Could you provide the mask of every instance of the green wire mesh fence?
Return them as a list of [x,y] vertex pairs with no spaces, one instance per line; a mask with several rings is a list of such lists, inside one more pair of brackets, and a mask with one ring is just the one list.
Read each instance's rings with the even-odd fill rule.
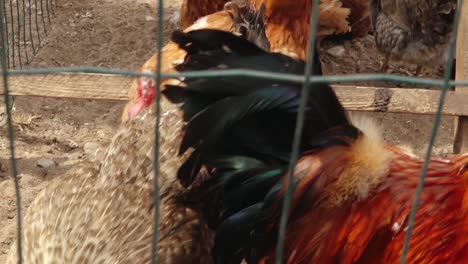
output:
[[[159,126],[160,116],[159,82],[164,78],[190,77],[219,78],[225,76],[245,76],[275,80],[285,80],[303,84],[302,93],[307,94],[313,83],[328,83],[376,80],[425,85],[440,88],[440,96],[422,170],[410,216],[408,220],[408,227],[400,263],[405,263],[411,237],[416,212],[423,187],[430,157],[440,123],[445,97],[450,87],[457,86],[468,86],[468,81],[460,81],[450,80],[455,52],[455,46],[460,15],[463,0],[459,1],[454,21],[453,32],[450,44],[449,57],[446,67],[443,80],[407,77],[388,74],[359,74],[335,76],[311,76],[313,62],[312,51],[315,47],[318,20],[319,0],[313,0],[312,13],[310,20],[309,55],[304,76],[245,70],[227,70],[188,72],[173,74],[161,73],[160,66],[163,35],[163,0],[158,0],[158,10],[157,54],[157,68],[155,74],[148,74],[137,72],[87,67],[46,69],[14,70],[8,70],[16,65],[20,67],[31,58],[28,54],[34,54],[40,46],[40,32],[47,34],[46,27],[50,20],[50,16],[54,11],[55,1],[41,0],[20,0],[8,2],[1,0],[0,7],[7,16],[2,16],[2,23],[0,23],[0,34],[2,38],[1,53],[1,62],[3,79],[5,90],[5,102],[9,103],[8,75],[29,75],[79,72],[84,73],[116,74],[124,76],[142,76],[155,78],[157,84],[156,101],[156,125]],[[11,153],[12,171],[16,189],[18,214],[18,227],[17,244],[20,263],[22,263],[22,223],[19,186],[15,159],[14,136],[11,114],[7,107],[8,123],[8,129]],[[156,129],[155,137],[154,182],[154,231],[152,249],[152,263],[157,263],[157,257],[155,253],[157,248],[159,215],[159,188],[157,179],[159,174],[159,129]],[[290,171],[288,182],[292,182],[292,173],[299,156],[299,147],[304,119],[304,108],[307,102],[307,97],[303,95],[300,105],[300,110],[297,117],[296,130],[293,141],[293,151],[289,165]],[[278,236],[277,253],[276,263],[281,263],[283,251],[287,214],[295,185],[291,184],[286,187],[285,201],[283,205]],[[19,18],[22,11],[27,17],[23,16],[23,22]],[[19,21],[15,29],[14,22],[15,18]],[[32,28],[36,28],[36,33],[32,33]],[[29,45],[31,53],[26,52]],[[37,20],[37,14],[42,18]],[[38,29],[42,23],[41,31]],[[26,42],[30,41],[30,45]]]
[[56,0],[0,0],[2,3],[2,19],[4,34],[4,39],[1,47],[5,49],[6,63],[9,69],[21,69],[30,63],[34,55],[38,52],[46,37],[51,23],[51,18],[54,14],[56,6]]
[[[2,23],[3,33],[1,36],[0,47],[5,54],[5,63],[1,65],[1,69],[22,69],[26,66],[28,66],[35,55],[44,43],[45,38],[48,34],[48,29],[51,23],[51,16],[55,15],[56,0],[0,0],[1,4],[0,13],[0,23]],[[14,97],[10,97],[6,105],[11,109],[14,103]],[[1,123],[5,117],[0,117]]]

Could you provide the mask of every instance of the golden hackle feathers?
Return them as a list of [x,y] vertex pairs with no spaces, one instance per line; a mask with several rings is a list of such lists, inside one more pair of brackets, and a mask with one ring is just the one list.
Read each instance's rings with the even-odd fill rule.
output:
[[335,34],[341,34],[349,32],[351,28],[350,28],[348,20],[347,20],[352,10],[344,7],[341,0],[323,0],[320,5],[319,30],[318,36],[320,37]]
[[[383,148],[383,143],[378,141],[373,140],[368,137],[361,137],[352,145],[345,155],[338,158],[334,163],[329,165],[332,168],[340,168],[336,171],[325,172],[328,174],[335,175],[337,181],[326,187],[324,191],[327,197],[327,203],[331,206],[339,206],[351,199],[356,200],[362,200],[367,199],[372,192],[385,178],[388,173],[389,165],[392,155]],[[379,152],[379,155],[374,154]],[[339,170],[344,167],[344,170]]]
[[389,167],[393,154],[387,150],[379,132],[379,128],[369,119],[360,119],[354,118],[353,124],[363,131],[364,135],[359,137],[349,146],[345,146],[339,145],[319,150],[311,151],[308,155],[306,152],[295,168],[295,175],[299,176],[303,179],[298,184],[298,196],[302,195],[302,187],[304,192],[309,187],[308,184],[314,184],[320,191],[320,195],[317,196],[317,205],[327,207],[339,207],[349,201],[358,201],[366,199],[378,185],[382,183],[389,172]]

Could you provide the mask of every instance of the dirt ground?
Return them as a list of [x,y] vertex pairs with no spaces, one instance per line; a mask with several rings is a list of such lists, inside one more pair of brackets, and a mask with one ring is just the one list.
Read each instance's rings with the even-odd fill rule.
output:
[[[109,142],[119,122],[124,102],[84,100],[69,100],[45,98],[17,97],[14,117],[21,125],[15,126],[15,139],[18,170],[21,180],[21,190],[23,210],[27,208],[38,192],[44,187],[48,180],[61,175],[81,160],[92,154],[96,146]],[[68,0],[56,2],[58,6],[51,30],[44,47],[38,53],[30,66],[36,68],[72,66],[95,66],[133,70],[145,62],[155,50],[156,36],[156,0]],[[382,57],[376,50],[371,36],[360,40],[322,43],[322,60],[326,74],[334,74],[376,72]],[[381,113],[366,114],[382,124],[384,137],[392,143],[409,145],[419,154],[424,153],[433,121],[433,116],[423,116]],[[5,262],[5,256],[15,236],[16,220],[15,194],[12,181],[10,177],[9,146],[6,127],[2,126],[0,132],[0,262]],[[453,118],[444,118],[434,150],[435,154],[443,155],[452,152]],[[166,1],[166,20],[180,7],[180,0]],[[340,58],[329,55],[326,51],[337,45],[344,46],[346,53]],[[55,163],[46,168],[39,167],[42,158]],[[426,69],[424,75],[436,77],[437,69]],[[169,23],[165,23],[166,36],[174,27]],[[399,73],[404,73],[397,64],[393,64]],[[396,84],[382,84],[392,86]],[[410,66],[403,69],[414,68]]]

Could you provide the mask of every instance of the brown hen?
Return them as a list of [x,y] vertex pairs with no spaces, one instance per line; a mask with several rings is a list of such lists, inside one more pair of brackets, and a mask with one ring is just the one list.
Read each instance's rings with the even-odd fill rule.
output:
[[[150,110],[144,114],[131,120],[118,130],[107,150],[103,162],[91,162],[80,164],[63,177],[56,178],[44,189],[38,195],[27,210],[23,222],[23,262],[30,264],[61,263],[151,263],[151,248],[154,210],[152,201],[153,187],[154,133],[154,110]],[[158,263],[176,264],[195,263],[211,263],[212,233],[198,213],[185,203],[183,198],[185,190],[179,183],[176,177],[177,169],[186,158],[177,158],[177,150],[180,144],[183,123],[180,110],[163,98],[161,106],[162,112],[160,142],[161,146],[159,183],[160,187],[160,213]],[[8,254],[7,264],[17,264],[16,243]]]

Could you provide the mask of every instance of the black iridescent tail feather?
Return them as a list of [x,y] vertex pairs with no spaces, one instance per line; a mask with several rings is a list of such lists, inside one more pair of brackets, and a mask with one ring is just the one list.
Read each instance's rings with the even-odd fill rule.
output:
[[[171,101],[177,103],[183,102],[184,119],[188,122],[180,149],[181,154],[191,147],[195,150],[179,170],[178,177],[185,186],[190,185],[202,166],[206,166],[212,174],[212,191],[221,192],[223,203],[222,219],[216,237],[214,252],[216,263],[239,263],[240,259],[255,255],[251,245],[258,239],[262,239],[262,228],[268,220],[268,208],[281,185],[281,179],[287,170],[301,94],[302,84],[241,76],[215,78],[187,78],[183,80],[183,86],[167,86],[163,93]],[[226,32],[214,30],[197,30],[186,33],[178,31],[172,35],[172,40],[188,52],[185,61],[176,68],[180,71],[189,71],[231,69],[247,69],[298,74],[304,74],[305,63],[277,53],[268,53],[246,40]],[[359,133],[349,122],[344,110],[332,89],[327,84],[312,84],[310,90],[306,111],[303,135],[300,148],[302,152],[332,144],[349,144],[340,138],[344,135],[355,139]],[[314,51],[315,66],[313,75],[322,75],[318,53]]]
[[[183,106],[185,120],[189,121],[180,151],[184,152],[190,147],[196,147],[198,151],[194,156],[210,157],[215,142],[221,153],[243,154],[245,150],[260,157],[284,160],[289,159],[290,141],[294,132],[295,120],[299,105],[301,84],[248,77],[231,76],[219,78],[187,78],[183,81],[187,87],[167,86],[164,94],[174,102],[186,102]],[[250,42],[226,32],[214,30],[198,30],[185,33],[178,31],[172,35],[172,40],[188,53],[183,64],[176,67],[180,71],[189,71],[223,69],[251,69],[286,73],[303,74],[304,63],[278,53],[268,53],[260,49]],[[330,87],[324,84],[316,84],[310,89],[309,102],[306,108],[307,116],[304,136],[309,138],[331,127],[348,122],[344,111]],[[321,74],[320,59],[315,51],[316,68],[315,76]],[[230,136],[234,145],[229,142],[220,143],[220,138]],[[197,157],[191,157],[190,161],[195,163],[203,161]],[[191,174],[181,173],[187,177],[192,177],[199,172],[194,170]],[[304,144],[308,144],[308,140],[303,140]]]

